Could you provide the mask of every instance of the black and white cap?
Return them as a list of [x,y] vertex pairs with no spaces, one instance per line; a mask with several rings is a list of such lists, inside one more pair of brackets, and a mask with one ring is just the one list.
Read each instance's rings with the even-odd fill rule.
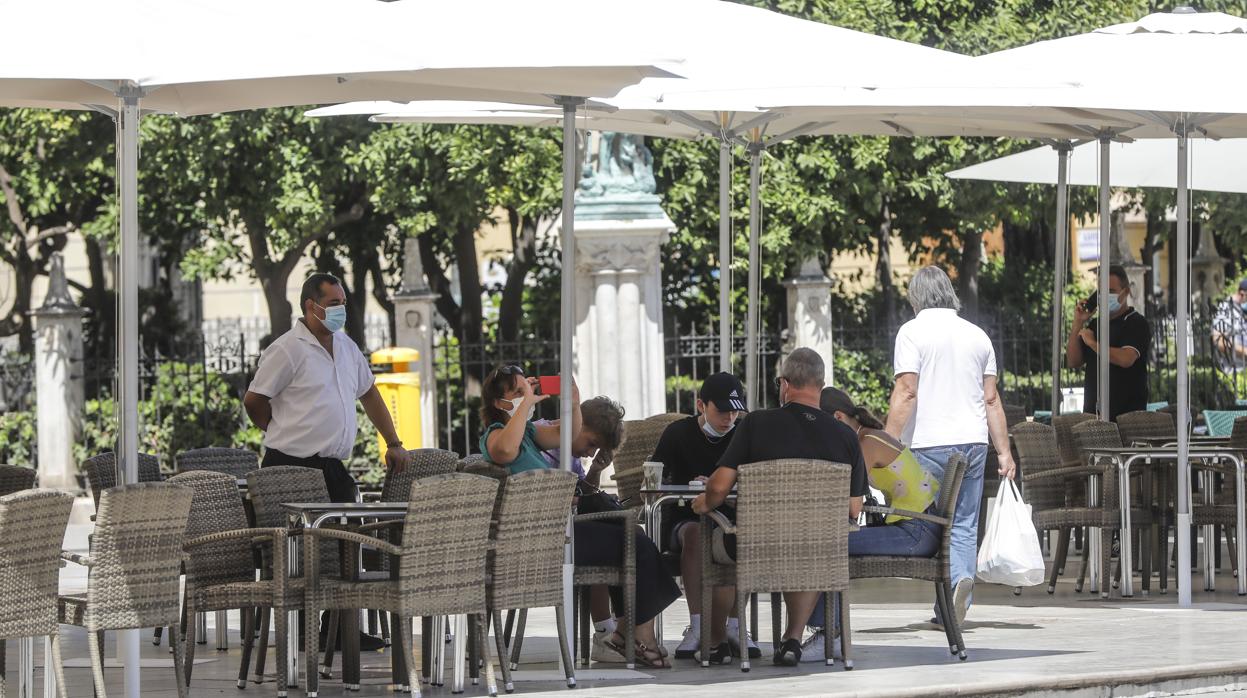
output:
[[747,411],[744,388],[741,383],[733,374],[723,372],[710,375],[703,382],[698,396],[704,403],[711,403],[721,411]]

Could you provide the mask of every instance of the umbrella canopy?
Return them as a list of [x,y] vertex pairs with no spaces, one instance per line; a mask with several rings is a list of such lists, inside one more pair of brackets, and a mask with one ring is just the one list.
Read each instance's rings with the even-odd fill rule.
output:
[[[603,41],[571,50],[561,41],[512,42],[482,41],[480,37],[531,34],[556,37],[580,35],[584,27],[618,22],[622,9],[611,3],[583,3],[572,0],[538,0],[522,3],[493,0],[378,2],[374,0],[178,0],[120,0],[104,3],[87,0],[0,0],[0,12],[9,27],[29,29],[5,33],[5,57],[0,63],[0,106],[62,106],[66,104],[113,104],[118,84],[138,87],[144,94],[144,109],[188,115],[241,109],[373,99],[490,99],[551,104],[549,95],[611,95],[645,77],[672,74],[655,66],[678,65],[677,25],[631,34],[628,41]],[[672,9],[662,4],[664,14],[713,13],[717,0],[685,0]],[[46,38],[36,27],[56,28],[58,50],[49,51]],[[631,2],[628,12],[659,11],[657,0],[640,0],[641,9]],[[100,37],[114,38],[102,50]]]
[[[1175,188],[1177,181],[1177,143],[1173,140],[1150,139],[1126,143],[1114,143],[1110,146],[1113,169],[1110,174],[1110,184],[1115,187],[1136,188]],[[1247,193],[1247,172],[1242,167],[1247,160],[1247,139],[1206,140],[1198,139],[1190,141],[1191,158],[1199,165],[1190,174],[1190,189],[1212,192]],[[947,173],[949,178],[1041,184],[1057,184],[1057,173],[1060,155],[1055,147],[1047,146],[991,160]],[[1099,178],[1099,146],[1089,142],[1074,147],[1069,153],[1068,185],[1097,186]]]

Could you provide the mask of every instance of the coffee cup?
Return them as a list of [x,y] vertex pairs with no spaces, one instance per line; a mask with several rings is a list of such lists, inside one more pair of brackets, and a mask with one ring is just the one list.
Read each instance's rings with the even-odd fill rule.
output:
[[660,462],[646,462],[642,464],[643,472],[643,487],[646,489],[658,489],[661,485],[663,481],[663,472],[664,464]]

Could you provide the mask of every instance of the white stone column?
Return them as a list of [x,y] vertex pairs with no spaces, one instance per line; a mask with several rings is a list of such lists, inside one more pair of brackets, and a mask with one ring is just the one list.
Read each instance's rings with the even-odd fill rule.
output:
[[38,480],[41,487],[71,490],[77,488],[76,473],[77,468],[72,449],[81,434],[84,408],[83,358],[83,321],[86,311],[78,306],[69,293],[62,256],[58,253],[52,256],[47,297],[42,306],[34,311],[37,417]]
[[786,281],[789,337],[788,351],[800,347],[808,347],[817,352],[825,361],[825,380],[827,385],[834,385],[832,313],[830,300],[832,281],[825,273],[818,257],[811,257],[804,260],[796,277]]
[[437,383],[434,362],[434,322],[436,310],[434,304],[439,295],[430,290],[424,278],[418,244],[416,238],[409,238],[405,242],[403,275],[401,288],[394,297],[396,324],[395,346],[416,349],[419,353],[419,360],[412,369],[420,375],[422,436],[422,448],[437,447]]
[[576,372],[583,398],[606,395],[622,403],[629,419],[639,419],[666,411],[660,250],[675,225],[665,216],[626,220],[582,219],[578,216],[576,228],[577,250],[577,325],[575,343]]

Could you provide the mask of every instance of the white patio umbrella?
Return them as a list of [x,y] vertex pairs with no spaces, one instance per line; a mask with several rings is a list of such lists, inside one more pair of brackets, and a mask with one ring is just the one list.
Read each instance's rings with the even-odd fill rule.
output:
[[[170,3],[159,0],[121,0],[101,4],[90,0],[0,0],[0,12],[8,28],[0,69],[0,107],[94,108],[113,115],[118,124],[118,184],[121,213],[118,292],[119,482],[137,480],[138,429],[137,184],[139,120],[144,113],[158,111],[186,114],[367,99],[491,99],[559,105],[570,116],[587,95],[611,94],[643,77],[672,74],[658,67],[679,63],[679,23],[638,33],[625,42],[597,42],[569,52],[562,42],[481,42],[480,37],[530,33],[572,36],[583,26],[607,26],[625,10],[613,4],[550,0],[514,3],[503,0],[462,0],[452,3],[418,0],[382,3],[371,0],[186,0]],[[124,644],[126,696],[138,696],[138,633],[130,632]],[[711,12],[721,3],[710,0],[686,0],[679,11]],[[570,318],[572,288],[565,279],[563,301],[565,322]],[[568,221],[564,238],[565,261],[571,261],[572,221]],[[569,147],[565,156],[566,176],[575,170],[575,150]],[[564,467],[570,467],[570,434],[564,435]],[[56,51],[48,51],[46,32],[56,31]],[[570,371],[570,344],[564,342],[563,363]],[[561,404],[565,418],[571,415],[570,395]],[[574,183],[565,179],[565,197],[569,203]],[[645,13],[632,1],[626,11]],[[656,0],[640,0],[658,10]]]
[[[1173,140],[1152,139],[1129,142],[1114,142],[1110,146],[1113,169],[1110,176],[1110,186],[1122,188],[1175,188],[1177,183],[1177,143]],[[1200,165],[1190,176],[1190,189],[1211,192],[1247,193],[1247,171],[1242,167],[1247,161],[1247,139],[1197,140],[1189,142],[1190,157]],[[958,179],[1056,185],[1060,156],[1056,147],[1047,146],[997,158],[946,173],[947,177]],[[1077,186],[1097,186],[1099,182],[1099,144],[1087,142],[1072,148],[1069,154],[1067,184]]]
[[[647,78],[612,97],[605,95],[580,112],[581,122],[589,128],[675,138],[713,137],[720,142],[720,294],[720,370],[731,371],[732,314],[730,305],[732,244],[731,239],[730,175],[732,147],[737,144],[747,146],[751,165],[749,284],[751,288],[746,346],[747,400],[757,400],[757,291],[761,272],[756,262],[760,232],[760,161],[766,146],[809,132],[813,124],[803,116],[763,110],[730,92],[737,85],[799,86],[816,83],[870,88],[879,84],[981,84],[984,71],[972,69],[972,59],[960,55],[733,3],[711,17],[702,17],[680,38],[687,55],[679,70],[682,78]],[[342,105],[314,111],[312,115],[379,114],[377,121],[416,121],[426,123],[482,123],[537,126],[554,125],[556,114],[538,115],[500,105],[469,105],[469,113],[447,114],[447,104],[411,103],[380,112],[381,105]],[[666,96],[675,89],[716,95],[693,104],[668,102]],[[750,50],[744,52],[724,41],[725,36],[749,36]],[[891,126],[873,123],[850,132],[893,133]],[[974,125],[967,125],[967,132],[980,133]]]
[[[1022,135],[1069,140],[1091,137],[1101,142],[1101,259],[1108,259],[1110,142],[1121,138],[1177,138],[1178,240],[1178,422],[1180,461],[1187,464],[1189,407],[1186,346],[1189,278],[1186,242],[1189,238],[1187,137],[1192,131],[1214,137],[1247,136],[1247,95],[1226,82],[1216,66],[1240,65],[1247,54],[1247,20],[1219,13],[1198,13],[1182,7],[1170,14],[1151,14],[1139,22],[1109,27],[1078,36],[1042,42],[974,59],[978,63],[1004,72],[1047,70],[1064,80],[1076,79],[1077,87],[936,89],[931,87],[881,87],[867,93],[841,87],[795,90],[752,90],[737,95],[745,102],[827,124],[814,132],[836,132],[856,122],[889,124],[900,135],[945,135],[962,132],[966,118],[978,123],[1005,124]],[[1185,466],[1179,469],[1178,527],[1180,604],[1190,605],[1189,544],[1189,473]],[[1100,403],[1106,413],[1108,404],[1106,352],[1099,357]],[[1063,189],[1058,191],[1058,245],[1064,240],[1065,203]],[[1107,265],[1101,265],[1100,294],[1107,295]],[[1099,336],[1108,336],[1107,320],[1101,315]],[[1122,587],[1129,594],[1129,579]]]

